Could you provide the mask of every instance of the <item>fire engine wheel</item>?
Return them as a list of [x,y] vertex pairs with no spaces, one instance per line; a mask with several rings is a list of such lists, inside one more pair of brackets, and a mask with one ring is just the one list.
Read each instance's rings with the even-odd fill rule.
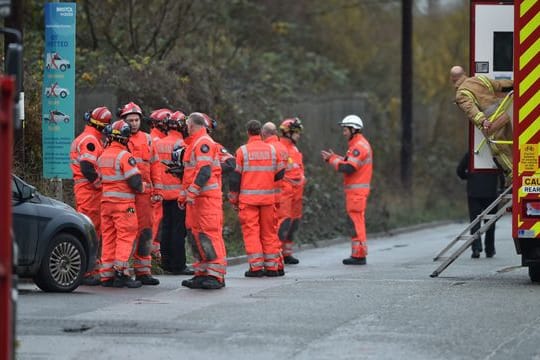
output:
[[531,264],[528,269],[529,273],[529,276],[532,282],[540,282],[540,264]]
[[63,92],[59,92],[61,93],[59,94],[61,98],[66,98],[68,94],[67,93],[66,91],[61,91]]
[[65,64],[61,64],[59,67],[59,68],[62,72],[66,71],[67,68]]
[[76,237],[70,234],[64,233],[60,233],[54,237],[42,259],[40,268],[38,272],[34,277],[34,281],[39,288],[47,292],[70,292],[76,289],[82,281],[87,265],[86,253],[84,248]]

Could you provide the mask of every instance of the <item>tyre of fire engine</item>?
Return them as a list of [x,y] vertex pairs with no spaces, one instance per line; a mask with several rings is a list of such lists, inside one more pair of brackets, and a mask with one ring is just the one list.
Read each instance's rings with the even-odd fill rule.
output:
[[540,282],[540,264],[530,264],[528,268],[529,276],[532,282]]

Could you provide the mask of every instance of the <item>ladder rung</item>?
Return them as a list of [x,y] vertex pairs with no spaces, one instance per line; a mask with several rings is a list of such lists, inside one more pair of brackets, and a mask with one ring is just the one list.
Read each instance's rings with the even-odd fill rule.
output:
[[465,241],[466,241],[476,238],[476,236],[474,235],[462,235],[458,237],[458,240]]
[[486,220],[487,218],[487,220],[497,217],[497,215],[493,214],[487,214],[482,217],[482,218]]

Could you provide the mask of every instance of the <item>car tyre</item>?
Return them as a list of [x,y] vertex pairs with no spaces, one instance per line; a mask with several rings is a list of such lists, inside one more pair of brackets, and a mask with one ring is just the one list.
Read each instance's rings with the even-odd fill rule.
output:
[[65,64],[61,64],[59,67],[59,68],[62,72],[66,71],[67,68]]
[[77,288],[81,283],[87,267],[87,258],[85,250],[81,243],[75,236],[65,233],[61,233],[54,237],[49,246],[42,259],[39,271],[34,277],[34,281],[39,288],[47,292],[71,292]]
[[62,98],[66,98],[68,94],[67,93],[66,91],[61,91],[60,93],[60,97]]

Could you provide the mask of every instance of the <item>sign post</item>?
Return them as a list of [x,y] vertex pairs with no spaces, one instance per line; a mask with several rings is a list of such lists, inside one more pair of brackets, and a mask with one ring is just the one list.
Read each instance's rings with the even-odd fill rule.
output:
[[75,108],[75,61],[76,3],[62,3],[45,3],[45,26],[44,75],[42,99],[42,128],[43,178],[58,179],[71,178],[69,159],[70,145],[74,138]]

